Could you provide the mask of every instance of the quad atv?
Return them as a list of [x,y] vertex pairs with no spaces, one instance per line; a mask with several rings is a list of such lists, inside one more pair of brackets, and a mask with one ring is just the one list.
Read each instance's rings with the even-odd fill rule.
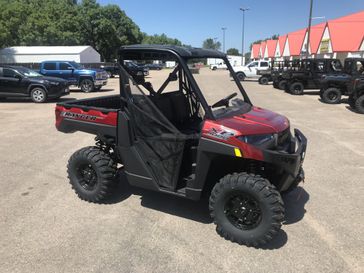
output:
[[282,73],[282,77],[286,82],[285,91],[293,95],[303,95],[305,89],[321,89],[321,79],[323,75],[330,73],[340,73],[342,68],[340,60],[336,59],[305,59],[298,62],[300,63],[285,71]]
[[[96,146],[82,148],[72,155],[68,164],[68,174],[72,187],[81,199],[92,202],[102,202],[113,190],[118,169],[124,172],[128,183],[135,186],[194,200],[209,196],[209,209],[219,234],[229,240],[250,246],[256,246],[267,243],[277,234],[284,218],[284,205],[280,194],[293,190],[304,179],[303,164],[307,142],[305,136],[296,128],[292,136],[288,118],[253,105],[232,68],[225,54],[217,51],[174,46],[148,45],[123,46],[119,51],[120,77],[120,95],[102,97],[58,103],[56,107],[56,126],[59,131],[67,133],[81,131],[96,135]],[[128,74],[124,68],[124,60],[145,61],[156,60],[177,62],[173,72],[166,70],[154,71],[165,78],[165,82],[152,82],[153,78]],[[213,71],[211,77],[205,75],[211,70],[205,67],[204,73],[192,74],[188,66],[205,58],[220,59],[227,64],[228,71],[217,75]],[[233,75],[233,82],[229,77],[229,72]]]
[[321,79],[321,85],[320,96],[323,102],[330,104],[336,104],[341,102],[342,96],[348,96],[350,87],[357,77],[364,72],[364,59],[356,58],[348,58],[345,59],[343,71],[340,73],[336,73],[324,75]]

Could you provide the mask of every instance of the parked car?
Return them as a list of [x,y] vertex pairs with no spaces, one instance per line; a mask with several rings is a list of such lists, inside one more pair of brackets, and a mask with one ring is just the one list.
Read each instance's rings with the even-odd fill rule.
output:
[[156,63],[147,63],[149,64],[145,64],[144,67],[148,68],[150,70],[159,70],[163,69],[164,66],[162,64]]
[[227,65],[226,64],[221,62],[222,63],[212,64],[211,63],[210,68],[211,70],[224,69],[226,70],[227,69]]
[[348,96],[350,92],[350,87],[355,80],[363,73],[364,69],[364,58],[347,58],[344,62],[344,67],[341,73],[332,73],[323,75],[321,79],[321,85],[320,96],[323,102],[330,104],[340,103],[342,96]]
[[[210,214],[220,235],[229,240],[250,246],[264,245],[277,234],[284,220],[284,206],[281,194],[295,189],[304,178],[303,165],[307,143],[305,136],[297,129],[291,134],[290,122],[286,117],[253,105],[237,77],[233,74],[233,90],[221,88],[213,91],[216,101],[206,100],[212,90],[200,87],[195,75],[188,69],[187,62],[204,58],[219,58],[227,62],[227,56],[219,51],[163,45],[137,45],[122,47],[119,54],[121,60],[130,55],[141,58],[153,58],[156,51],[161,58],[171,58],[179,60],[173,71],[167,75],[164,83],[159,90],[154,90],[150,84],[146,95],[136,83],[135,78],[122,68],[120,82],[120,94],[116,95],[58,103],[55,110],[56,118],[56,127],[60,132],[69,133],[81,131],[96,135],[96,144],[76,151],[70,158],[67,167],[70,184],[80,198],[90,202],[104,202],[113,191],[118,172],[117,165],[123,165],[122,170],[125,181],[134,186],[193,200],[198,200],[205,194],[209,195],[209,204]],[[164,89],[172,82],[177,82],[179,87],[175,92]],[[228,77],[223,79],[230,85],[231,81]],[[233,73],[231,65],[227,63],[229,71]],[[146,86],[147,82],[141,81],[141,85]]]
[[134,62],[129,60],[125,60],[123,63],[123,65],[128,72],[132,75],[141,76],[148,76],[149,74],[149,68],[148,68],[143,65],[138,65],[138,64]]
[[244,66],[237,66],[233,67],[233,69],[236,75],[240,81],[246,80],[244,79],[246,78],[256,78],[260,76],[257,73],[258,69],[261,70],[265,70],[269,69],[269,61],[261,60],[257,61],[253,61],[248,64]]
[[100,90],[103,86],[107,84],[108,75],[105,70],[99,69],[86,69],[81,65],[75,62],[71,61],[45,61],[40,64],[40,74],[47,76],[57,77],[62,78],[68,81],[69,85],[74,85],[80,87],[83,92],[87,92],[96,91]]
[[119,75],[119,71],[120,71],[118,64],[114,64],[110,66],[107,66],[101,65],[100,68],[106,71],[108,75],[109,78],[113,78],[115,75]]
[[42,103],[50,99],[58,98],[69,94],[69,89],[67,81],[59,78],[50,77],[46,77],[28,68],[20,66],[8,66],[0,65],[0,98],[15,97],[30,97],[34,103]]

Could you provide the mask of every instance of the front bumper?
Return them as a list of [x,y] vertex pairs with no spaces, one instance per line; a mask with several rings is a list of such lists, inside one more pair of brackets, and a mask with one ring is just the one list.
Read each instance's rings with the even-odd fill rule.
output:
[[107,84],[107,79],[103,79],[105,80],[95,80],[94,85],[97,86],[103,86]]
[[50,98],[55,98],[63,96],[70,94],[70,91],[69,86],[62,86],[60,87],[49,87],[47,88],[48,92],[47,96]]
[[291,185],[295,183],[297,184],[304,179],[304,174],[302,171],[302,166],[305,156],[307,145],[307,140],[305,136],[297,129],[295,129],[294,132],[295,137],[291,140],[296,141],[296,145],[294,153],[290,153],[282,151],[263,150],[264,161],[270,163],[274,166],[280,169],[283,173],[278,185],[277,186],[280,191],[284,191],[288,190]]

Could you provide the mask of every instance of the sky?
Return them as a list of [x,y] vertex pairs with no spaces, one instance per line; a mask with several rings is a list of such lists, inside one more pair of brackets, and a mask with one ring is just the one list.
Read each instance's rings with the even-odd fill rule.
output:
[[[98,0],[101,5],[116,4],[139,26],[142,31],[150,35],[165,33],[168,37],[180,39],[183,43],[197,47],[201,47],[204,40],[208,38],[215,38],[223,44],[223,34],[222,27],[226,28],[225,35],[225,49],[234,47],[241,51],[242,37],[242,26],[243,16],[240,7],[249,8],[245,13],[245,52],[249,51],[249,46],[253,41],[270,37],[274,34],[283,34],[307,27],[309,11],[309,0],[210,0],[111,0]],[[314,24],[364,10],[364,0],[314,0],[313,9],[313,17],[325,17],[325,19],[312,19]]]

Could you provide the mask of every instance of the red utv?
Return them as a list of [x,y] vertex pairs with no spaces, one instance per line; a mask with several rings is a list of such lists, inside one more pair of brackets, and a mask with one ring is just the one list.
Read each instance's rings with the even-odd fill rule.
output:
[[[293,190],[304,177],[302,166],[306,148],[306,137],[296,128],[292,136],[289,120],[283,116],[253,105],[236,76],[225,54],[217,51],[173,46],[135,45],[122,47],[120,51],[120,95],[58,103],[56,107],[56,126],[58,130],[67,133],[81,131],[96,135],[97,139],[95,146],[82,148],[71,156],[68,165],[68,173],[71,185],[81,199],[92,202],[101,202],[112,192],[118,165],[122,165],[128,181],[131,185],[195,200],[199,199],[205,194],[209,194],[209,208],[218,232],[227,239],[243,244],[256,246],[270,241],[278,231],[284,218],[284,208],[281,193]],[[123,67],[126,60],[141,62],[159,60],[174,68],[151,72],[150,77],[129,75]],[[210,77],[209,68],[202,68],[199,74],[192,74],[189,68],[193,63],[203,62],[207,58],[219,59],[227,64],[228,70],[215,71]],[[165,82],[152,81],[153,75],[160,79],[164,74]],[[230,72],[233,76],[233,81],[229,76]]]

